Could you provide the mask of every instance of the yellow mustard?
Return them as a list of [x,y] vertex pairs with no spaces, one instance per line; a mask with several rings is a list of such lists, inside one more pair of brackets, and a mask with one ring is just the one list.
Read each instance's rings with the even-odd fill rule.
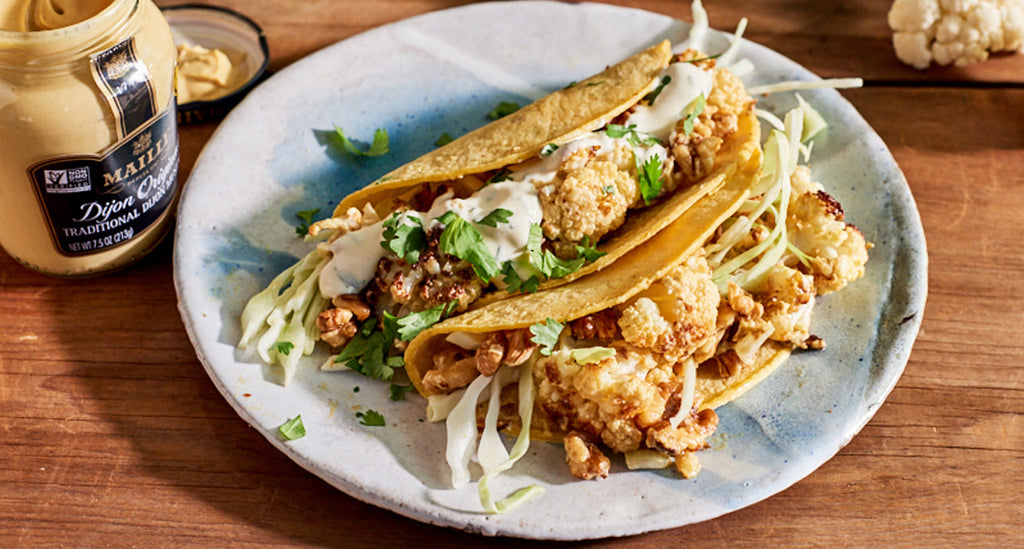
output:
[[178,139],[175,119],[174,74],[176,51],[168,23],[151,0],[0,0],[0,245],[21,264],[38,271],[59,276],[91,276],[124,267],[152,250],[169,230],[177,196]]

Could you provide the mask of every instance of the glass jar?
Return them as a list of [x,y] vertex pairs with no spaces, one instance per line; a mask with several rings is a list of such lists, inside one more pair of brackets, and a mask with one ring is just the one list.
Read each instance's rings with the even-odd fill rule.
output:
[[152,0],[0,0],[0,245],[21,264],[44,273],[61,276],[91,276],[130,265],[155,248],[170,228],[177,198],[178,144],[175,114],[174,75],[176,51],[169,26]]

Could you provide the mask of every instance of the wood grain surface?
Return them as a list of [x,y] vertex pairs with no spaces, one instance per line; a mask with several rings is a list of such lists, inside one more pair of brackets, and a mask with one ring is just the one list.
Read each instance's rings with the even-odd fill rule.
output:
[[[1004,55],[978,66],[917,71],[899,63],[892,53],[884,0],[839,0],[834,2],[707,0],[712,27],[730,30],[742,16],[750,19],[748,37],[786,55],[823,76],[863,76],[867,87],[844,92],[890,147],[913,189],[928,240],[929,294],[921,331],[905,373],[888,399],[857,437],[812,475],[770,499],[711,521],[634,537],[563,544],[584,547],[1024,547],[1024,173],[1024,54]],[[354,500],[298,467],[239,419],[205,374],[180,322],[173,284],[170,241],[134,267],[102,278],[68,281],[35,274],[0,252],[0,547],[388,547],[547,546],[551,544],[502,538],[488,539],[419,523]],[[467,3],[437,0],[222,0],[213,2],[246,13],[266,29],[274,71],[318,49],[362,31],[414,15]],[[181,128],[182,181],[215,128],[215,124]],[[688,3],[664,0],[616,2],[689,20]]]

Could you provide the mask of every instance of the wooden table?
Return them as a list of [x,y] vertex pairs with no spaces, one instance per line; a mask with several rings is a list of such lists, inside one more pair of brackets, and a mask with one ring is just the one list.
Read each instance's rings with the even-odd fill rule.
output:
[[[1024,203],[1024,55],[1002,56],[969,68],[934,68],[920,73],[899,63],[893,56],[886,19],[889,0],[837,0],[830,2],[708,0],[711,26],[731,30],[743,15],[751,20],[747,36],[784,54],[823,76],[862,76],[866,87],[845,93],[889,145],[913,189],[927,235],[930,261],[930,293],[921,332],[903,377],[872,421],[833,459],[795,486],[761,503],[705,523],[635,537],[576,544],[607,547],[936,546],[1023,546],[1024,536]],[[237,417],[206,376],[181,326],[172,279],[170,241],[132,269],[102,278],[73,281],[50,278],[25,270],[3,253],[0,262],[0,547],[199,546],[461,547],[482,543],[482,538],[415,522],[352,499],[295,465]],[[467,3],[454,0],[303,0],[222,0],[211,2],[240,10],[264,25],[272,51],[272,71],[352,34],[410,16]],[[216,125],[181,128],[182,181]],[[689,19],[688,3],[666,0],[632,0],[618,3]],[[493,546],[542,545],[494,538]]]

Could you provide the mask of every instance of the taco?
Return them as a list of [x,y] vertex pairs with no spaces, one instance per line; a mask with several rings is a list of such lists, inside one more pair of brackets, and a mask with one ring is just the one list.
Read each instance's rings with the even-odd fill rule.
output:
[[753,111],[753,101],[738,78],[693,49],[673,56],[666,40],[594,76],[553,93],[401,167],[342,200],[331,218],[311,225],[310,236],[327,238],[250,302],[243,314],[242,348],[255,347],[267,364],[281,364],[286,382],[300,356],[310,353],[318,338],[340,353],[335,360],[375,377],[387,377],[400,362],[396,356],[419,330],[437,320],[522,293],[554,288],[606,268],[729,181],[757,154],[761,130]]
[[571,283],[539,293],[515,296],[433,325],[414,338],[405,352],[406,371],[417,390],[428,399],[428,419],[447,421],[449,451],[447,457],[455,486],[468,482],[469,443],[482,430],[479,455],[486,477],[508,466],[485,458],[484,440],[501,428],[527,441],[533,439],[562,442],[571,474],[586,479],[607,476],[611,465],[605,451],[625,454],[627,466],[674,466],[683,477],[693,477],[701,467],[695,453],[708,446],[707,438],[717,427],[716,408],[732,400],[769,375],[794,349],[823,349],[825,343],[810,332],[810,317],[817,296],[838,290],[863,275],[869,246],[858,229],[844,221],[841,206],[798,164],[802,118],[800,108],[786,116],[785,132],[773,131],[766,144],[763,168],[754,159],[740,169],[756,183],[737,176],[718,191],[706,196],[656,234],[605,269]]

